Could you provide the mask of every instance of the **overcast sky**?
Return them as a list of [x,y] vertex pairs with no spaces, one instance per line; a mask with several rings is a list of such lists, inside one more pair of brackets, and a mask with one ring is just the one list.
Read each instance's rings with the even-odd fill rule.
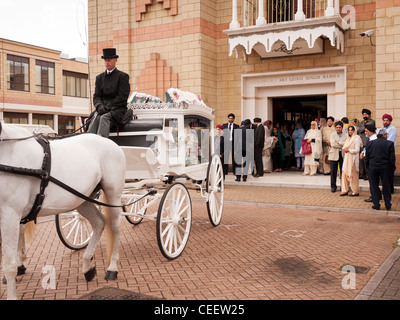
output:
[[71,58],[79,57],[88,58],[87,49],[87,0],[0,0],[0,38],[3,38],[16,41],[60,51],[66,54]]

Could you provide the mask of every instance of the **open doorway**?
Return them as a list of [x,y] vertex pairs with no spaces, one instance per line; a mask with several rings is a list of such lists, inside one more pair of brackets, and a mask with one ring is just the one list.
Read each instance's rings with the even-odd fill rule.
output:
[[311,120],[312,122],[316,117],[327,118],[327,95],[321,95],[317,96],[309,96],[287,97],[272,98],[273,114],[273,122],[282,124],[286,122],[295,123],[300,120],[302,123],[305,130],[309,128]]

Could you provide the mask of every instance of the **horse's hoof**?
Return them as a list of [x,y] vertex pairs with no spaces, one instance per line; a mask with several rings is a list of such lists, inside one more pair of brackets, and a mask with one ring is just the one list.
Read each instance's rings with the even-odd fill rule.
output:
[[96,269],[96,267],[94,267],[88,271],[84,274],[86,281],[89,282],[94,278],[97,272]]
[[107,271],[105,276],[105,280],[116,280],[117,278],[118,271]]
[[17,276],[25,274],[26,268],[24,265],[20,265],[22,266],[18,266]]

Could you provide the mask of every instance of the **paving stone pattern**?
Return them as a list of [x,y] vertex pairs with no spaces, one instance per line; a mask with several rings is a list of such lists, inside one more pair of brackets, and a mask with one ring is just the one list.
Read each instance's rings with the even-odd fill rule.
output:
[[[368,194],[355,198],[341,197],[326,190],[294,188],[240,187],[227,185],[225,193],[226,200],[222,222],[218,227],[212,227],[208,219],[206,206],[197,193],[192,190],[193,208],[193,218],[192,229],[188,244],[181,257],[171,261],[165,260],[158,248],[155,221],[144,221],[137,226],[132,226],[123,218],[118,280],[114,282],[105,282],[106,258],[104,237],[97,249],[94,258],[97,268],[97,277],[88,284],[81,272],[83,251],[72,251],[63,246],[57,235],[54,221],[47,219],[40,222],[34,241],[27,245],[27,274],[18,277],[17,291],[20,299],[49,300],[77,299],[105,287],[111,287],[131,291],[140,295],[170,300],[227,299],[248,299],[351,300],[355,298],[392,252],[400,230],[400,218],[395,214],[399,207],[399,194],[394,195],[392,216],[388,216],[386,211],[377,212],[370,210],[363,200]],[[356,274],[355,289],[344,289],[341,282],[347,273],[342,273],[342,268],[347,265],[357,266],[364,271]],[[42,284],[45,275],[41,270],[46,266],[54,266],[56,274],[56,288],[44,290]],[[0,300],[6,299],[6,289],[3,284],[0,289]],[[400,296],[397,290],[390,296]],[[351,208],[366,208],[356,211]],[[313,208],[302,208],[308,204]]]

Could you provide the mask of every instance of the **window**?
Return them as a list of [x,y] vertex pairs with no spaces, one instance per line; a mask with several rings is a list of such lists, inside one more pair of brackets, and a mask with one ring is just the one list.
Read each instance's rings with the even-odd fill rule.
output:
[[37,60],[36,63],[36,92],[39,93],[51,94],[55,94],[55,64],[50,62],[43,61]]
[[62,136],[65,135],[72,133],[74,133],[75,129],[75,117],[71,116],[58,116],[58,134]]
[[37,125],[47,125],[52,128],[54,128],[54,122],[53,115],[43,114],[33,114],[32,120],[32,124]]
[[209,161],[210,149],[210,120],[202,117],[198,116],[185,115],[184,120],[185,153],[186,151],[185,165],[188,166],[204,163]]
[[27,58],[11,55],[7,55],[7,88],[10,90],[24,91],[29,92],[30,88],[29,83],[29,59]]
[[84,98],[88,98],[88,75],[84,74],[67,71],[63,71],[63,95],[66,96],[80,97]]
[[4,121],[5,123],[16,124],[28,124],[28,114],[26,113],[8,112],[4,112],[3,115]]
[[177,117],[172,119],[165,119],[165,131],[167,135],[167,141],[168,165],[176,165],[179,163],[178,160],[178,151],[179,147],[178,142],[178,121]]

